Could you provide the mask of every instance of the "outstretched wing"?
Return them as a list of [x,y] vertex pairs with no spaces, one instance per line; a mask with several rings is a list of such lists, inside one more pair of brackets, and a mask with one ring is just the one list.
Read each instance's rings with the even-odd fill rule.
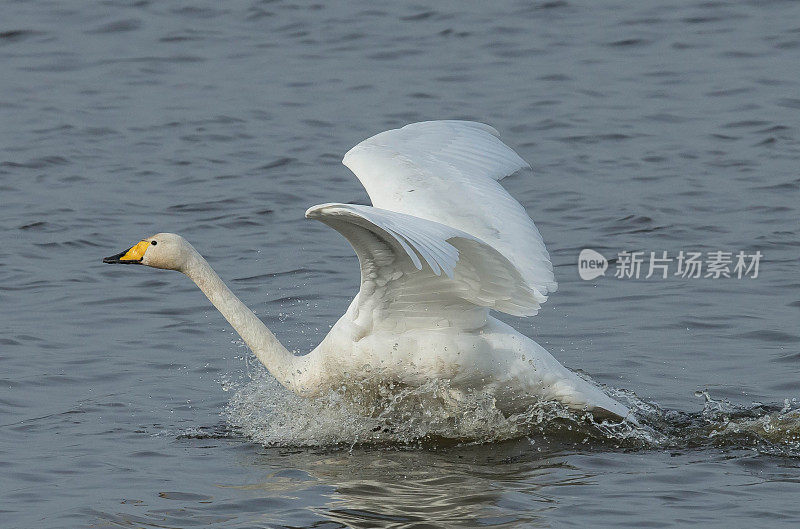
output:
[[324,204],[309,208],[305,217],[319,220],[340,232],[350,243],[358,256],[361,268],[361,286],[357,301],[359,309],[370,310],[370,318],[377,322],[391,321],[393,325],[436,325],[441,321],[443,325],[465,325],[464,320],[475,316],[485,318],[487,308],[521,316],[535,314],[546,297],[527,285],[514,265],[498,251],[472,235],[442,224],[404,214],[362,205],[340,204]]
[[499,139],[497,131],[486,124],[462,121],[430,121],[411,124],[401,128],[380,133],[356,145],[345,155],[343,162],[358,177],[376,207],[436,222],[475,236],[502,254],[514,265],[526,284],[543,296],[557,289],[551,262],[540,233],[524,209],[497,181],[529,165]]

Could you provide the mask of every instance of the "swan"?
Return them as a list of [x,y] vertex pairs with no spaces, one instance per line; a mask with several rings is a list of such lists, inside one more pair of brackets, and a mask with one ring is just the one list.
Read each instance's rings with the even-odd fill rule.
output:
[[629,409],[606,394],[601,388],[564,367],[540,345],[492,315],[493,310],[516,316],[534,316],[557,286],[544,240],[523,207],[500,185],[499,180],[530,165],[500,140],[496,129],[481,123],[453,120],[420,122],[378,134],[354,146],[342,160],[367,190],[373,206],[333,203],[312,206],[304,215],[336,229],[354,248],[361,270],[360,289],[347,310],[315,349],[302,356],[293,355],[249,308],[239,300],[192,245],[176,233],[158,233],[103,261],[110,264],[134,264],[179,271],[188,276],[217,308],[261,362],[283,386],[306,398],[347,386],[362,392],[375,385],[416,387],[432,380],[444,380],[456,400],[475,390],[490,395],[503,413],[516,413],[540,401],[557,401],[569,408],[605,419],[636,421]]

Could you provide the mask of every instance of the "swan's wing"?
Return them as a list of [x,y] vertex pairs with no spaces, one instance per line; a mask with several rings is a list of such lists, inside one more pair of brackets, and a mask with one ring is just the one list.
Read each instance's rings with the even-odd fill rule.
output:
[[465,325],[464,320],[476,316],[485,318],[486,307],[519,316],[536,314],[545,297],[525,284],[516,267],[495,249],[473,236],[451,227],[404,214],[362,205],[338,204],[324,204],[309,208],[306,217],[319,220],[339,231],[350,243],[358,256],[361,268],[361,286],[357,301],[358,306],[370,311],[371,317],[377,321],[402,321],[406,325],[431,325],[431,321],[446,320],[448,325]]
[[544,295],[557,289],[551,262],[540,233],[524,209],[497,181],[529,165],[499,139],[497,131],[486,124],[462,121],[430,121],[411,124],[401,128],[380,133],[356,145],[345,155],[343,162],[358,178],[368,193],[375,207],[407,214],[444,224],[475,236],[496,249],[516,267],[526,284]]

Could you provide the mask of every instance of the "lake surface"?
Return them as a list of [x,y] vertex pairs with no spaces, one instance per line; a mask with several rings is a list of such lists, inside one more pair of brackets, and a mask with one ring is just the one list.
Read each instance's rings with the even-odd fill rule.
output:
[[[5,527],[631,527],[796,527],[800,520],[800,331],[800,235],[800,2],[437,2],[433,8],[401,3],[109,1],[97,3],[21,1],[3,3],[0,31],[0,526]],[[159,230],[183,234],[292,350],[309,351],[345,309],[358,287],[357,261],[345,241],[326,226],[302,218],[307,206],[331,201],[367,203],[367,195],[339,159],[348,148],[370,135],[411,122],[444,117],[489,122],[534,168],[504,182],[535,220],[550,250],[560,287],[534,319],[507,319],[573,369],[580,369],[640,412],[641,430],[589,426],[574,418],[530,418],[516,430],[488,416],[471,439],[437,441],[424,419],[386,426],[351,416],[337,403],[309,404],[286,394],[263,370],[201,293],[181,274],[135,267],[108,267],[100,260]],[[615,279],[613,262],[605,276],[586,282],[578,277],[577,255],[585,247],[612,257],[623,251],[762,252],[758,278]]]

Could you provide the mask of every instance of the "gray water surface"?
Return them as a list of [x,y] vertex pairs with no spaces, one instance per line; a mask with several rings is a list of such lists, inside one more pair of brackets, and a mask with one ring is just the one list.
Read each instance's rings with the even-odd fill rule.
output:
[[[795,400],[800,394],[800,235],[800,4],[796,2],[439,2],[432,6],[367,2],[11,2],[0,10],[0,527],[320,527],[796,527],[800,519],[800,421]],[[155,232],[184,234],[290,349],[306,352],[315,346],[358,289],[358,266],[350,247],[329,228],[302,218],[307,206],[332,201],[367,203],[367,195],[339,159],[350,146],[375,133],[418,120],[471,119],[490,123],[534,168],[504,181],[536,221],[550,250],[560,287],[535,318],[507,320],[550,350],[561,362],[639,403],[655,439],[644,441],[557,421],[500,443],[354,443],[352,425],[315,417],[268,379],[223,319],[184,276],[140,267],[106,267],[100,260]],[[610,257],[623,250],[763,252],[758,279],[615,279],[612,273],[589,283],[578,278],[576,260],[581,248],[593,248]],[[343,443],[309,448],[316,435],[329,439],[339,431]]]

